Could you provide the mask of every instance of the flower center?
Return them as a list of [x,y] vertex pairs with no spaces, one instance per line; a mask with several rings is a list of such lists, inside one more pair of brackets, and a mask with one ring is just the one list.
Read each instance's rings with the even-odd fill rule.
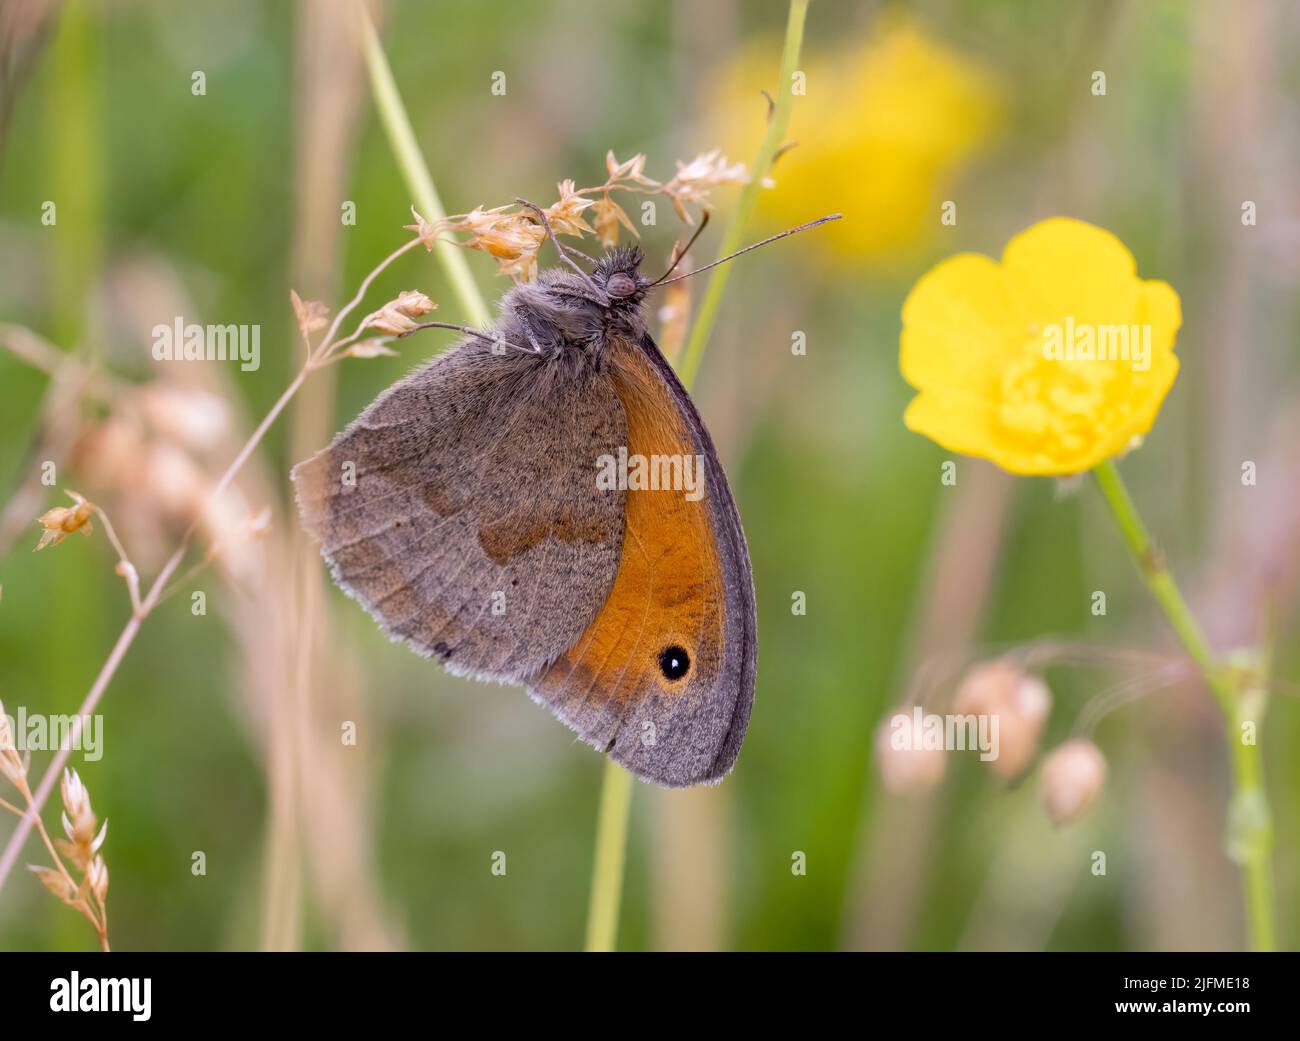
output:
[[1115,365],[1103,361],[1057,360],[1044,357],[1041,336],[1029,336],[1023,355],[1003,369],[996,420],[1003,433],[1022,447],[1059,460],[1086,452],[1129,414],[1132,404],[1117,382],[1124,380]]

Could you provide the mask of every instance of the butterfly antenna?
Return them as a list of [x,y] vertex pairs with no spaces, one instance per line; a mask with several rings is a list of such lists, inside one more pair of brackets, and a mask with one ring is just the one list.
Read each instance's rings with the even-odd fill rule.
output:
[[687,273],[668,279],[653,283],[649,288],[660,285],[666,285],[692,276],[731,260],[741,255],[778,240],[810,229],[822,224],[843,218],[841,213],[835,213],[787,230],[745,247],[728,255]]
[[563,250],[574,257],[580,257],[587,260],[594,265],[599,263],[598,259],[583,251],[573,246],[566,243],[561,243]]
[[584,281],[591,289],[604,296],[589,274],[576,263],[559,241],[545,213],[538,205],[518,197],[515,202],[533,211],[547,233],[561,260],[572,268]]
[[683,248],[674,254],[671,264],[659,279],[649,285],[653,286],[659,284],[670,275],[686,255],[704,230],[710,220],[710,211],[705,210],[702,215],[701,223]]

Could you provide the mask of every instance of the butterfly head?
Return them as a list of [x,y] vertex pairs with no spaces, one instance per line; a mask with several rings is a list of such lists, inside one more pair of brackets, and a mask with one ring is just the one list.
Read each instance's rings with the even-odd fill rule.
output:
[[644,255],[639,248],[633,246],[611,249],[598,261],[591,280],[610,298],[611,307],[636,307],[640,305],[646,294],[650,282],[638,271]]

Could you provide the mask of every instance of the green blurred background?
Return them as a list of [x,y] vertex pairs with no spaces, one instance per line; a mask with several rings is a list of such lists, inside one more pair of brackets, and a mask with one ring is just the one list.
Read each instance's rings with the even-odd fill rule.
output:
[[[961,757],[940,787],[918,796],[886,796],[871,763],[873,730],[925,661],[961,665],[1049,635],[1098,647],[1175,652],[1094,490],[1010,477],[963,459],[955,488],[940,485],[941,450],[901,426],[910,392],[897,372],[898,311],[911,284],[938,259],[966,248],[997,255],[1008,237],[1046,215],[1070,214],[1111,229],[1133,249],[1142,277],[1167,279],[1183,298],[1182,372],[1153,432],[1123,470],[1218,647],[1246,644],[1274,617],[1278,675],[1300,678],[1293,611],[1300,581],[1300,379],[1295,348],[1300,247],[1300,10],[1288,2],[813,2],[791,137],[747,239],[838,209],[842,224],[759,252],[739,262],[695,392],[736,489],[753,557],[761,638],[756,710],[737,770],[717,789],[671,793],[636,785],[620,946],[627,948],[1220,949],[1246,945],[1236,871],[1222,850],[1228,770],[1215,706],[1196,683],[1157,692],[1107,717],[1096,732],[1111,769],[1099,806],[1076,826],[1054,830],[1040,809],[1034,776],[1009,786]],[[388,641],[322,575],[287,506],[287,470],[442,340],[406,340],[400,358],[349,362],[315,384],[259,450],[229,511],[204,529],[270,504],[272,534],[186,584],[149,619],[104,699],[104,758],[74,762],[108,828],[110,934],[117,949],[297,947],[578,948],[583,936],[602,760],[517,690],[455,680]],[[47,377],[0,351],[0,503],[58,451],[59,481],[105,506],[146,578],[157,570],[216,477],[302,361],[287,291],[337,304],[404,235],[411,201],[374,111],[349,3],[1,2],[0,315],[131,384],[164,386],[185,402],[170,425],[50,398]],[[606,153],[647,153],[653,177],[709,147],[750,160],[778,70],[784,3],[464,2],[377,5],[381,36],[428,164],[450,211],[551,197],[560,178],[599,183]],[[47,487],[0,560],[0,697],[10,712],[74,712],[129,613],[126,594],[100,535],[33,554],[36,514],[64,500]],[[1279,942],[1295,948],[1299,715],[1293,688],[1276,692],[1263,736],[1275,820]],[[253,373],[218,364],[151,369],[149,328],[178,314],[197,322],[261,324],[262,366]],[[19,870],[0,893],[0,948],[94,949],[92,930]],[[1083,705],[1124,678],[1102,668],[1053,668],[1049,745],[1069,734]],[[371,307],[409,287],[433,296],[445,321],[465,320],[435,260],[419,251],[379,279]],[[657,266],[682,230],[666,208],[642,241]],[[711,256],[737,195],[722,187],[698,257]],[[466,257],[488,300],[508,288],[484,255]],[[1241,461],[1258,462],[1259,486],[1241,487]],[[1091,616],[1092,591],[1108,592],[1108,615]],[[1258,225],[1241,226],[1242,201],[1257,203]],[[1107,852],[1107,875],[1090,873],[1091,851]],[[345,720],[358,724],[356,748],[338,739]],[[957,203],[957,225],[940,225],[943,201]],[[208,594],[208,614],[191,614],[192,591]],[[57,225],[41,224],[44,201],[57,201]],[[792,592],[807,593],[807,615],[791,614]]]

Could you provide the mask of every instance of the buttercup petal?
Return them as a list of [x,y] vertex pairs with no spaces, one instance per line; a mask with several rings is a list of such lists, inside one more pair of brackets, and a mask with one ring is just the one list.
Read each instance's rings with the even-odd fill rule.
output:
[[984,455],[986,446],[992,442],[992,417],[988,402],[976,395],[922,392],[910,402],[904,414],[904,422],[908,429],[925,436],[951,451],[968,455]]
[[1103,459],[1123,450],[1133,438],[1145,436],[1151,428],[1167,394],[1172,387],[1180,366],[1177,356],[1170,351],[1157,355],[1153,348],[1153,360],[1150,372],[1142,374],[1143,384],[1132,397],[1133,407],[1129,422],[1123,430],[1123,443],[1118,445],[1115,452],[1108,452]]
[[1031,332],[1038,333],[1050,323],[1063,323],[1068,316],[1078,324],[1089,323],[1104,324],[1131,321],[1137,296],[1136,264],[1131,253],[1117,237],[1105,230],[1072,218],[1056,217],[1037,223],[1014,237],[1004,250],[1002,263],[1019,316]]
[[918,390],[933,386],[954,386],[970,393],[978,385],[995,378],[1005,359],[1014,322],[1005,293],[1002,270],[993,259],[979,254],[967,253],[944,260],[919,280],[904,303],[900,363],[903,377]]
[[1179,296],[1168,283],[1158,280],[1142,281],[1135,322],[1149,324],[1152,329],[1152,348],[1153,358],[1173,351],[1176,333],[1181,326],[1182,317]]

